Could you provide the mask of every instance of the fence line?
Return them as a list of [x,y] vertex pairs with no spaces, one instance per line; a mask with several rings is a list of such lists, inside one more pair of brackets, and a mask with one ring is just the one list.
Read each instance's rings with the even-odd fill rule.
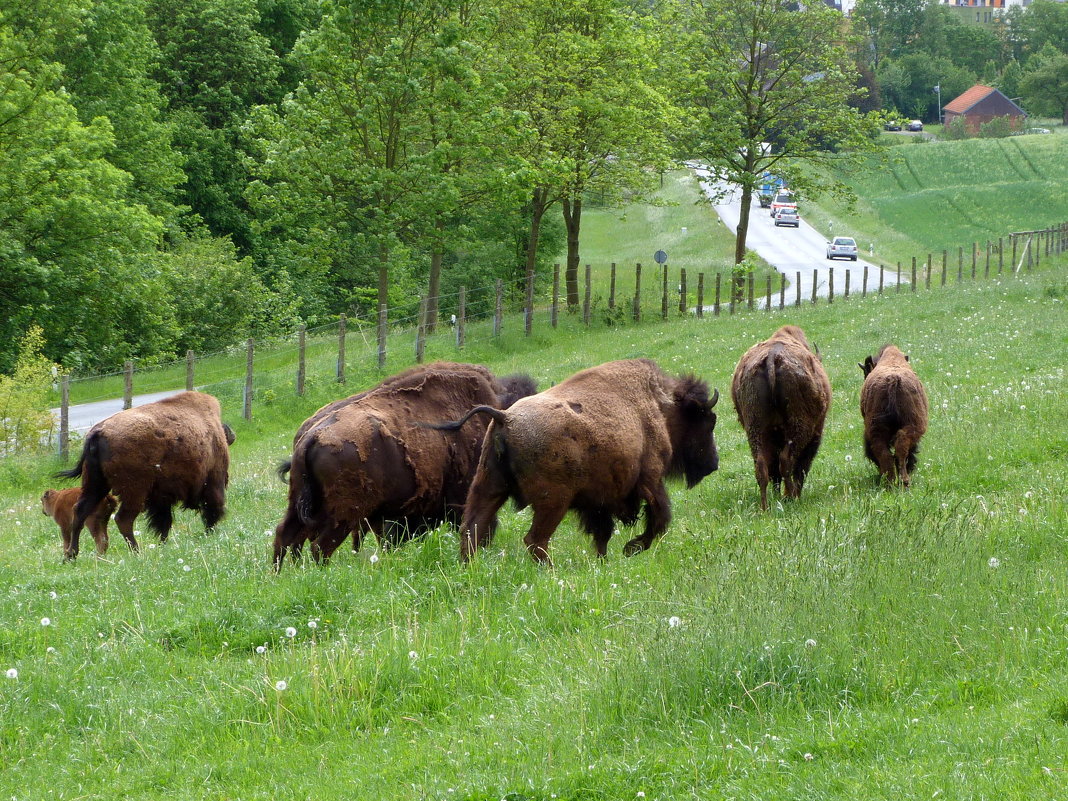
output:
[[[198,385],[225,394],[243,380],[241,395],[244,419],[251,419],[257,384],[263,397],[275,390],[265,386],[265,378],[293,374],[293,394],[305,394],[310,349],[314,361],[333,361],[333,380],[343,386],[346,382],[346,366],[362,362],[367,366],[374,355],[379,371],[386,366],[388,342],[412,338],[415,360],[422,363],[429,343],[462,352],[470,343],[495,340],[503,335],[505,296],[502,279],[492,285],[470,289],[463,287],[448,296],[457,298],[457,314],[437,324],[445,333],[430,332],[426,319],[428,300],[424,295],[416,301],[417,313],[391,319],[384,303],[377,316],[374,337],[368,335],[369,320],[341,315],[338,321],[308,328],[302,325],[295,332],[268,343],[250,338],[245,343],[245,376],[235,378],[232,367],[198,374],[197,367],[235,353],[236,347],[199,356],[190,349],[182,360],[136,372],[132,360],[125,363],[122,371],[78,378],[60,376],[61,397],[58,452],[66,460],[71,430],[69,416],[71,383],[93,379],[123,377],[123,409],[132,406],[135,378],[185,365],[185,389]],[[986,241],[983,278],[1003,275],[1006,251],[1012,249],[1008,267],[1014,275],[1035,270],[1043,259],[1068,250],[1068,222],[1050,228],[1009,234],[1007,246],[1003,238]],[[725,289],[731,315],[740,304],[755,309],[755,280],[751,273],[740,287],[729,272],[716,271],[713,305],[705,306],[705,272],[698,272],[696,306],[691,306],[685,268],[678,273],[677,306],[680,315],[692,313],[701,320],[710,308],[714,317],[719,317]],[[560,306],[559,264],[554,269],[549,307],[535,308],[528,284],[522,309],[524,332],[529,335],[540,314],[553,329],[558,326]],[[624,315],[618,313],[617,280],[626,278],[612,262],[605,323],[622,323]],[[634,293],[630,301],[632,319],[639,323],[651,297],[642,293],[642,264],[634,264]],[[910,291],[915,294],[921,281],[925,291],[932,291],[933,254],[928,254],[920,273],[915,256],[911,262]],[[977,280],[980,244],[971,243],[971,275],[965,272],[963,247],[958,248],[956,285]],[[667,320],[673,301],[666,263],[652,291],[658,290],[661,318]],[[592,295],[591,266],[586,264],[584,294],[579,307],[586,327],[601,297]],[[766,312],[773,311],[773,279],[768,276],[760,299]],[[943,249],[938,287],[949,286],[948,251]],[[828,267],[827,303],[835,302],[834,267]],[[780,272],[778,309],[786,308],[786,275]],[[483,302],[484,311],[469,312],[475,295],[493,299],[492,306]],[[880,265],[875,293],[884,294],[887,267]],[[813,270],[811,304],[817,304],[820,269]],[[794,307],[802,303],[801,272],[796,272]],[[847,301],[851,295],[850,274],[847,269],[840,301]],[[868,295],[869,275],[865,265],[859,295]],[[896,263],[897,291],[901,289],[902,265]],[[362,340],[363,348],[349,349],[354,336]],[[263,365],[256,367],[257,345]],[[295,350],[297,356],[295,369],[290,358]],[[171,390],[177,382],[170,379],[166,387]],[[294,341],[295,347],[276,347]]]

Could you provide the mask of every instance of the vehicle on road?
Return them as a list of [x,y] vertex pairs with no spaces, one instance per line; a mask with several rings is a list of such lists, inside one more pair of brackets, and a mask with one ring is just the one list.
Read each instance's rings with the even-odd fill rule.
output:
[[776,194],[770,205],[770,215],[774,218],[781,209],[790,208],[796,211],[797,207],[796,197],[790,192],[785,190]]
[[828,243],[826,251],[826,258],[831,259],[842,257],[856,261],[858,257],[858,250],[856,242],[852,237],[836,237]]
[[906,127],[908,131],[918,132],[923,130],[923,124],[921,120],[911,120]]
[[884,130],[889,131],[898,132],[902,130],[902,125],[900,121],[889,121],[884,124]]
[[796,208],[782,208],[774,218],[774,224],[776,227],[785,226],[799,227],[800,218]]
[[784,182],[782,178],[775,176],[768,172],[764,172],[762,176],[762,182],[758,189],[758,198],[761,208],[769,208],[776,194],[783,190]]

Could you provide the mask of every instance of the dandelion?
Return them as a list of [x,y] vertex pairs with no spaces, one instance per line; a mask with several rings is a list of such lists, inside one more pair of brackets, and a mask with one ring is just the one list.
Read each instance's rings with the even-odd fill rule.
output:
[[1033,492],[1029,490],[1024,493],[1024,497],[1029,499],[1029,498],[1033,497]]
[[51,620],[47,617],[43,617],[40,622],[43,627],[47,627],[51,625]]
[[418,659],[419,654],[415,651],[413,650],[408,653],[409,659],[414,660]]
[[49,646],[50,647],[46,648],[46,653],[50,654],[54,654],[56,651],[55,647]]
[[378,554],[376,553],[372,553],[369,558],[370,563],[373,564],[377,563],[379,560]]
[[313,620],[309,620],[307,626],[308,624],[308,628],[313,630],[317,629],[317,621]]
[[54,591],[50,591],[49,596],[52,600],[54,600],[58,597],[56,592]]
[[814,757],[812,753],[806,752],[803,756],[803,758],[807,761],[811,761],[815,758]]
[[281,692],[286,690],[288,686],[287,682],[284,680],[280,680],[275,683],[275,687],[276,691]]
[[290,638],[294,638],[298,632],[295,627],[290,626],[285,629],[285,635]]
[[993,569],[997,569],[1000,565],[1000,560],[996,557],[992,556],[988,562],[988,566]]
[[645,798],[645,793],[646,792],[638,790],[640,791],[637,791],[636,796],[638,798]]
[[805,642],[805,646],[811,648],[817,647],[817,640],[809,638]]
[[13,680],[18,678],[18,672],[16,668],[11,668],[6,671],[6,677]]
[[191,570],[191,566],[189,565],[184,565],[183,567],[183,571],[185,572],[189,572]]
[[845,460],[847,463],[852,461],[852,455],[847,454],[845,457]]
[[668,619],[668,625],[673,628],[680,626],[682,622],[678,616],[673,616]]
[[257,654],[261,655],[265,653],[267,649],[265,645],[258,645],[255,650]]

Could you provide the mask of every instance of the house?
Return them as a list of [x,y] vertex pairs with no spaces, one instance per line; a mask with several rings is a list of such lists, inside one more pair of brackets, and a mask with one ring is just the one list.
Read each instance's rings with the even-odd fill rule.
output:
[[943,107],[943,123],[948,126],[955,118],[962,117],[969,132],[973,135],[977,135],[981,125],[997,117],[1009,117],[1012,130],[1020,129],[1027,115],[1018,105],[995,88],[983,85],[975,85]]

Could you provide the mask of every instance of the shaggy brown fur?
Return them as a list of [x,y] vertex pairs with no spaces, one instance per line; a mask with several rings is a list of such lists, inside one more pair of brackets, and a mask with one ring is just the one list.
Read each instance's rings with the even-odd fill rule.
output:
[[[44,514],[52,517],[61,529],[64,550],[65,554],[70,548],[75,505],[81,496],[81,487],[76,487],[61,490],[47,489],[41,499]],[[109,543],[107,530],[110,517],[115,511],[117,504],[116,499],[108,493],[85,519],[85,525],[93,537],[98,555],[104,555],[108,549]]]
[[597,555],[604,556],[616,519],[633,525],[644,501],[646,521],[644,533],[626,543],[627,556],[645,550],[665,530],[671,518],[670,503],[663,481],[667,474],[684,474],[690,488],[719,466],[714,434],[716,393],[710,400],[707,384],[693,377],[671,378],[649,359],[610,362],[580,372],[545,392],[518,401],[506,412],[480,407],[449,427],[461,426],[473,415],[484,413],[493,418],[465,507],[460,559],[466,561],[494,536],[499,509],[510,496],[520,508],[531,505],[534,519],[524,541],[534,560],[547,561],[549,539],[569,509],[576,509],[585,530],[592,535]]
[[211,530],[224,514],[229,464],[229,444],[233,442],[233,432],[221,422],[219,402],[212,396],[197,392],[184,392],[156,402],[119,412],[90,428],[77,466],[56,475],[67,477],[82,476],[82,496],[76,505],[69,546],[65,550],[66,559],[77,557],[79,535],[84,521],[110,490],[121,500],[115,523],[132,549],[138,550],[133,528],[136,517],[145,510],[149,526],[165,542],[173,521],[173,505],[178,504],[200,511],[205,527]]
[[919,442],[926,431],[928,419],[928,401],[924,387],[909,363],[908,358],[896,346],[888,344],[884,346],[874,358],[870,356],[860,366],[866,377],[861,392],[861,412],[864,422],[864,446],[866,456],[877,465],[882,476],[891,484],[898,480],[905,488],[910,485],[911,473],[915,468]]
[[799,498],[807,474],[818,450],[831,401],[831,388],[827,375],[800,328],[788,324],[779,329],[771,338],[752,347],[742,356],[734,373],[731,389],[732,398],[739,420],[746,432],[755,465],[756,478],[760,489],[762,509],[767,509],[767,486],[770,479],[777,489],[785,481],[785,497]]
[[293,459],[281,467],[280,474],[289,473],[289,506],[274,535],[274,561],[278,569],[288,549],[297,557],[305,541],[311,539],[313,556],[320,561],[328,558],[351,530],[355,550],[369,528],[385,548],[446,521],[457,522],[481,449],[485,425],[457,434],[443,434],[418,424],[422,421],[458,415],[478,404],[498,405],[510,402],[512,394],[528,394],[536,389],[531,378],[515,376],[498,380],[483,366],[454,363],[438,363],[416,367],[392,377],[371,390],[325,406],[303,424],[295,437]]

